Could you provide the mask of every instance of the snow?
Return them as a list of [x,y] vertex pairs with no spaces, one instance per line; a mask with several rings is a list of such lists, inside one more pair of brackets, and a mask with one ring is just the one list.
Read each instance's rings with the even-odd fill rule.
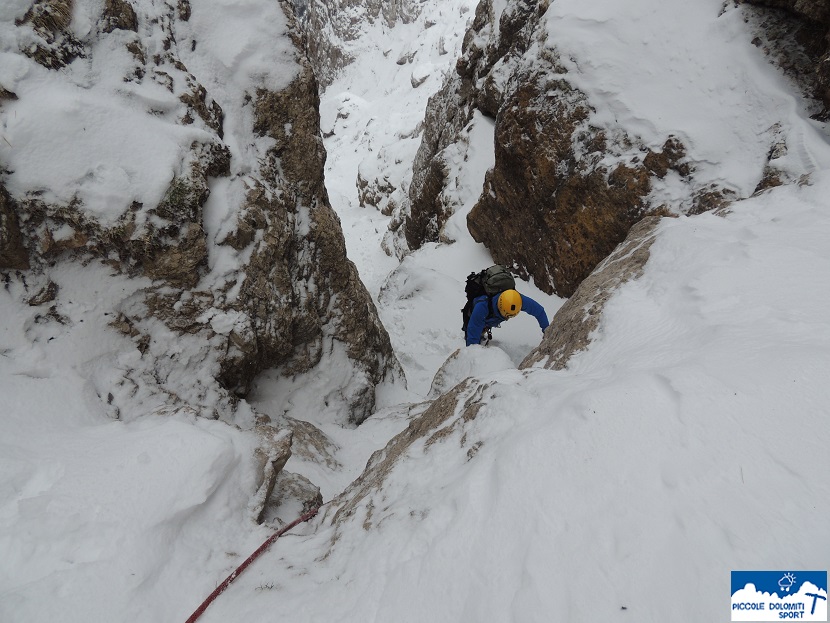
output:
[[[830,150],[824,125],[807,119],[806,105],[750,44],[740,11],[714,2],[552,2],[544,24],[577,85],[590,95],[597,125],[618,124],[656,149],[673,132],[688,145],[701,182],[720,181],[747,198],[759,179],[775,123],[791,148],[781,166],[805,182],[778,187],[734,204],[726,214],[663,219],[643,276],[620,287],[608,303],[591,345],[560,371],[515,369],[541,336],[534,320],[523,314],[496,331],[491,346],[463,348],[460,321],[465,276],[491,262],[486,249],[470,240],[464,223],[492,163],[493,124],[477,114],[465,143],[447,153],[456,182],[447,192],[457,208],[443,232],[453,243],[430,244],[400,261],[382,250],[389,217],[357,201],[357,171],[384,174],[402,193],[408,182],[426,100],[452,68],[474,2],[428,3],[414,25],[367,25],[358,59],[322,95],[329,196],[342,221],[349,254],[373,297],[407,376],[408,387],[383,386],[378,412],[357,429],[342,426],[343,346],[329,343],[331,367],[291,379],[263,373],[249,403],[264,413],[306,421],[326,434],[331,461],[297,449],[285,469],[311,478],[329,501],[360,475],[370,456],[427,409],[430,400],[467,379],[458,401],[480,400],[482,407],[434,442],[416,440],[350,518],[332,524],[335,508],[284,536],[209,608],[200,621],[648,621],[727,620],[730,569],[828,569],[830,498],[827,419],[830,414],[830,290]],[[0,621],[181,621],[273,531],[254,523],[250,506],[256,487],[253,434],[183,408],[173,412],[146,386],[136,345],[109,324],[147,282],[114,274],[104,265],[64,263],[47,276],[61,287],[54,302],[32,307],[23,302],[47,280],[9,278],[0,296]],[[0,154],[12,193],[42,188],[64,200],[77,193],[97,218],[114,220],[127,201],[152,197],[171,178],[182,151],[202,130],[164,124],[145,112],[151,100],[175,106],[167,91],[115,86],[123,67],[75,65],[48,74],[19,54],[13,22],[28,6],[18,1],[0,7],[0,83],[21,98],[0,108]],[[273,3],[227,1],[208,9],[198,2],[177,39],[198,41],[186,64],[225,109],[233,176],[213,181],[204,219],[210,241],[222,240],[234,218],[227,206],[244,194],[244,179],[261,147],[249,134],[241,88],[261,80],[281,85],[295,72],[285,40],[265,43],[286,24]],[[210,247],[211,279],[220,280],[246,258]],[[171,365],[170,373],[197,395],[211,371]],[[518,287],[554,313],[563,302],[521,282]],[[231,331],[237,318],[215,312],[202,318],[220,332]],[[79,2],[75,28],[86,29],[93,2]],[[109,383],[121,369],[132,369],[135,388]],[[411,72],[430,66],[429,77],[414,90]],[[395,64],[402,53],[416,49],[417,66]],[[192,343],[182,340],[182,361],[195,360]],[[113,134],[83,131],[92,118]],[[112,135],[139,147],[115,150]],[[451,53],[438,54],[441,37]]]
[[[20,101],[4,107],[7,121],[3,128],[6,141],[0,149],[0,155],[15,172],[8,190],[15,195],[22,195],[24,190],[44,191],[43,200],[68,204],[76,196],[82,199],[85,208],[100,222],[110,225],[135,201],[158,204],[174,175],[181,173],[178,168],[191,142],[208,139],[209,135],[197,129],[180,127],[171,132],[171,124],[122,106],[118,101],[72,86],[44,82],[36,87],[22,91]],[[55,164],[44,168],[44,161]],[[123,145],[130,145],[132,149],[124,150]]]
[[725,4],[719,0],[654,2],[635,0],[623,3],[557,0],[546,14],[548,41],[559,50],[570,80],[590,97],[599,125],[619,124],[654,149],[660,149],[667,136],[674,133],[689,147],[688,155],[702,184],[716,182],[731,188],[743,197],[750,195],[758,183],[776,124],[781,124],[795,162],[775,163],[785,169],[806,172],[828,168],[827,135],[817,132],[816,123],[809,121],[791,84],[773,72],[760,51],[752,45],[744,18],[747,6]]

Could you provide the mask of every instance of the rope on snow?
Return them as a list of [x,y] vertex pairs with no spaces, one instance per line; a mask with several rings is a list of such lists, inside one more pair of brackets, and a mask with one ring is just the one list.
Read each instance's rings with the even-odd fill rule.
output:
[[304,514],[269,537],[213,591],[187,620],[186,623],[194,623],[205,611],[212,602],[258,557],[267,550],[274,541],[294,527],[303,522],[308,521],[316,515],[321,507],[318,506]]

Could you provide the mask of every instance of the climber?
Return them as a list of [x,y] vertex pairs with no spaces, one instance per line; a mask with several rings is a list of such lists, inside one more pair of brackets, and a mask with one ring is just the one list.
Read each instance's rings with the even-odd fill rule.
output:
[[486,337],[485,345],[492,337],[491,328],[500,326],[502,322],[516,316],[521,310],[535,317],[543,333],[549,324],[548,317],[542,305],[526,295],[522,295],[514,289],[508,289],[489,297],[486,293],[471,300],[471,309],[466,325],[466,345],[481,344],[482,337]]

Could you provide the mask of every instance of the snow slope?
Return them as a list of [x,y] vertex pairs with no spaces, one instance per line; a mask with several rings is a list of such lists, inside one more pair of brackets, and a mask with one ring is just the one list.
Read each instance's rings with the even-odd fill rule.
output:
[[[5,622],[66,621],[168,621],[170,604],[177,602],[183,589],[196,601],[199,592],[176,584],[195,582],[206,559],[224,559],[223,551],[250,547],[259,537],[250,525],[240,531],[240,520],[249,515],[250,492],[255,490],[256,467],[253,458],[257,438],[220,422],[199,418],[185,408],[171,413],[160,396],[149,394],[139,381],[132,389],[109,385],[104,392],[133,391],[135,408],[119,421],[107,412],[95,381],[106,377],[107,368],[140,368],[141,355],[129,339],[106,327],[116,302],[147,283],[112,275],[108,268],[94,265],[56,267],[51,277],[62,286],[51,311],[18,303],[21,285],[13,281],[0,290],[3,321],[0,330],[0,379],[2,431],[0,445],[0,619]],[[200,372],[189,371],[195,384]]]
[[596,341],[564,371],[490,372],[478,380],[483,406],[474,419],[430,446],[418,442],[344,527],[321,521],[314,536],[280,541],[268,560],[238,580],[233,593],[211,609],[207,621],[254,617],[261,612],[309,621],[603,621],[727,620],[729,571],[735,569],[826,569],[830,545],[824,535],[830,504],[826,423],[830,393],[825,377],[830,365],[829,293],[822,286],[830,269],[828,197],[830,172],[816,175],[812,185],[783,187],[737,205],[727,217],[708,215],[665,220],[643,277],[620,288],[608,306]]
[[[646,0],[629,0],[623,3],[557,0],[546,14],[546,28],[550,43],[559,48],[571,82],[586,93],[596,109],[595,122],[601,126],[620,125],[653,149],[659,149],[668,134],[678,136],[688,148],[687,155],[695,170],[695,177],[702,186],[713,183],[734,190],[740,198],[751,194],[759,180],[772,144],[781,138],[789,145],[785,155],[775,160],[774,165],[791,176],[828,168],[827,137],[816,131],[824,126],[807,118],[807,105],[786,78],[775,73],[748,34],[751,7],[708,0],[690,3],[677,1],[657,3]],[[683,200],[675,187],[663,189],[670,204]]]
[[[533,319],[520,316],[498,331],[495,346],[464,349],[440,387],[477,375],[462,398],[477,396],[483,405],[477,415],[431,446],[418,441],[352,518],[333,527],[332,511],[284,536],[210,607],[201,620],[388,621],[727,621],[730,569],[827,569],[830,553],[826,530],[830,507],[827,417],[830,410],[830,290],[830,156],[825,128],[806,118],[806,107],[751,46],[736,9],[721,14],[719,2],[556,1],[548,12],[546,25],[579,70],[571,76],[597,103],[598,121],[617,122],[644,138],[682,132],[701,171],[747,195],[760,175],[767,123],[779,123],[794,149],[786,164],[795,176],[813,173],[805,184],[780,187],[735,204],[728,214],[664,219],[643,276],[623,286],[609,302],[592,345],[561,371],[513,369],[540,337]],[[0,621],[182,621],[271,531],[253,524],[247,510],[253,477],[248,436],[222,424],[193,419],[188,413],[155,416],[151,402],[129,422],[115,422],[93,408],[87,364],[135,356],[131,342],[99,331],[111,298],[139,285],[122,281],[90,265],[55,276],[63,285],[57,304],[65,324],[17,302],[19,292],[0,289],[0,418]],[[423,411],[435,371],[462,343],[459,327],[463,277],[489,261],[487,251],[463,236],[465,216],[489,161],[487,121],[477,118],[467,156],[458,154],[464,207],[450,221],[458,243],[427,246],[398,264],[380,248],[387,218],[358,204],[354,178],[363,160],[403,182],[418,142],[394,138],[414,127],[430,83],[413,90],[408,71],[385,65],[384,47],[411,45],[422,32],[412,25],[371,49],[323,95],[323,126],[336,132],[327,139],[329,192],[342,220],[349,250],[376,301],[409,378],[409,390],[385,397],[386,408],[356,430],[317,420],[299,403],[289,415],[309,420],[329,434],[338,464],[321,465],[295,455],[285,468],[309,475],[329,499],[359,474],[369,455]],[[551,317],[561,302],[522,284],[520,289],[544,303]],[[273,396],[264,388],[252,401],[266,412]],[[460,32],[462,23],[446,19],[430,28]],[[451,67],[453,54],[428,58],[435,66]],[[427,3],[424,20],[440,9]],[[350,116],[336,119],[346,103]]]

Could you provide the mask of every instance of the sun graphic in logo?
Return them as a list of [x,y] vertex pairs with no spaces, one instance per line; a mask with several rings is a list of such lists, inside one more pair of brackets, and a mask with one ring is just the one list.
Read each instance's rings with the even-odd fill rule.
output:
[[796,578],[792,573],[785,573],[778,583],[781,589],[785,592],[789,592],[791,588],[795,582]]

